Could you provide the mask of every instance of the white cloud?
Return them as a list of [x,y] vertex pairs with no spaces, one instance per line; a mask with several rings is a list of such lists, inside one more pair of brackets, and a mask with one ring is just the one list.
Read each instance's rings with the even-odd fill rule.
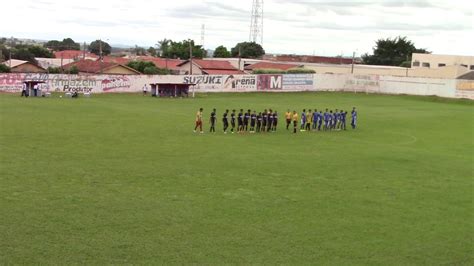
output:
[[[474,5],[468,0],[435,1],[419,0],[355,0],[351,1],[335,0],[265,0],[264,47],[268,52],[331,55],[345,54],[349,55],[355,50],[360,54],[371,51],[376,39],[400,36],[406,36],[418,46],[440,54],[474,54],[472,47]],[[230,48],[238,42],[249,40],[249,32],[251,0],[232,1],[216,0],[193,1],[189,0],[159,1],[126,1],[122,0],[106,1],[83,0],[70,3],[66,1],[50,0],[17,0],[3,3],[3,10],[10,10],[0,15],[0,22],[3,26],[0,35],[41,39],[60,39],[68,36],[78,41],[90,41],[101,38],[111,43],[149,46],[164,38],[179,40],[191,38],[199,42],[202,23],[206,24],[206,47],[213,48],[222,44]]]

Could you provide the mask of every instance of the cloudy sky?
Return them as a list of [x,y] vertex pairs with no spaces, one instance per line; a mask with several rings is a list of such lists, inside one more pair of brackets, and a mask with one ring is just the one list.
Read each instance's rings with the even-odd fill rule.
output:
[[[301,0],[264,0],[264,47],[267,52],[326,55],[341,55],[350,56],[354,50],[358,55],[371,51],[376,39],[400,36],[406,36],[420,48],[425,48],[434,53],[445,54],[474,55],[474,21],[473,16],[474,4],[473,0]],[[171,1],[119,0],[110,1],[88,0],[73,1],[55,0],[6,0],[2,5],[1,25],[0,36],[50,40],[70,37],[77,41],[90,41],[100,38],[114,44],[149,46],[155,45],[157,41],[166,38],[175,40],[194,39],[199,43],[201,38],[201,25],[206,24],[205,47],[211,49],[221,45],[232,47],[238,42],[249,40],[249,31],[252,0],[175,0]]]

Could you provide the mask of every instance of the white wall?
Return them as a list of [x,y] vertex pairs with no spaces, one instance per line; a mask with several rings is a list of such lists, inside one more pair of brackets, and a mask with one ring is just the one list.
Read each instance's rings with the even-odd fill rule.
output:
[[0,92],[7,92],[16,93],[20,92],[24,81],[40,81],[45,82],[42,87],[46,90],[60,92],[73,91],[99,93],[141,92],[144,85],[146,84],[163,82],[197,84],[194,88],[197,92],[240,92],[273,91],[342,91],[373,93],[422,95],[434,95],[442,97],[474,99],[474,89],[471,81],[462,81],[451,79],[416,78],[372,75],[328,74],[275,75],[210,75],[179,76],[169,75],[165,76],[129,75],[125,76],[115,75],[79,75],[10,73],[12,74],[0,74]]

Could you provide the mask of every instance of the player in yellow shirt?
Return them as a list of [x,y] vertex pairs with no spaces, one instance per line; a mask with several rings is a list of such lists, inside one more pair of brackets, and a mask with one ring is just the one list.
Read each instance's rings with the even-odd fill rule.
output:
[[293,111],[293,113],[292,117],[294,129],[294,133],[297,133],[297,130],[299,118],[298,113],[295,111]]
[[289,109],[288,110],[285,114],[286,122],[286,129],[289,130],[289,126],[290,126],[292,119],[292,114]]
[[310,111],[309,109],[307,113],[306,111],[306,121],[305,130],[309,132],[311,131],[312,115],[311,109]]
[[195,127],[194,132],[196,133],[197,128],[199,127],[201,135],[203,133],[202,124],[203,112],[203,108],[200,108],[200,109],[196,114]]

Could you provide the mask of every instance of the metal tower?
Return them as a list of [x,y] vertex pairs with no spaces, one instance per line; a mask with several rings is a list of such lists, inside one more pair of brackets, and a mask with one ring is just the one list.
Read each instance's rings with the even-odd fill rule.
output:
[[252,42],[258,43],[262,45],[263,45],[263,14],[264,16],[263,7],[263,0],[253,0],[250,29],[249,40]]
[[205,42],[205,24],[202,24],[201,29],[201,44],[202,48],[204,48]]

